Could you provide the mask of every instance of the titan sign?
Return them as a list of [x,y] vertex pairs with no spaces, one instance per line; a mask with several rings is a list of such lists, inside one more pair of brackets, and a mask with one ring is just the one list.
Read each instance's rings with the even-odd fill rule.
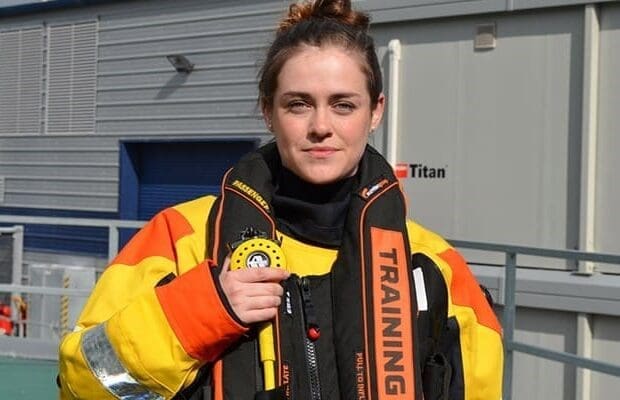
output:
[[431,179],[444,179],[446,176],[446,171],[447,167],[440,168],[430,167],[424,164],[418,163],[397,163],[394,169],[396,177],[401,178],[408,178]]

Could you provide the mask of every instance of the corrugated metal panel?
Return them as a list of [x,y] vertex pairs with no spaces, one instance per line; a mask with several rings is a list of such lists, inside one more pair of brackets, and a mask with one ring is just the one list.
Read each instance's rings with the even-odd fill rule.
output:
[[[408,177],[402,181],[411,203],[411,216],[448,237],[555,248],[575,248],[577,243],[579,207],[578,199],[580,172],[578,168],[580,128],[582,49],[582,11],[576,7],[533,13],[525,12],[418,22],[414,24],[386,26],[376,30],[376,38],[383,50],[390,39],[399,38],[403,44],[400,110],[400,145],[398,160],[405,163],[445,169],[445,178]],[[476,25],[491,22],[497,23],[497,47],[492,51],[476,52],[473,45]],[[519,257],[519,265],[540,265],[565,268],[565,262]],[[466,252],[472,262],[504,262],[501,256],[479,258],[477,254]]]
[[18,138],[0,138],[0,170],[5,179],[5,200],[2,206],[59,209],[70,209],[113,212],[117,210],[118,172],[118,139],[111,137],[64,136],[60,137],[38,136]]
[[[593,351],[592,358],[617,365],[620,359],[620,319],[609,316],[595,316],[593,320]],[[592,399],[610,399],[615,397],[620,391],[620,380],[618,377],[599,373],[592,373],[592,386],[591,393]]]
[[[545,400],[550,399],[574,399],[575,387],[575,368],[571,366],[521,353],[515,353],[513,379],[513,399]],[[568,312],[554,311],[551,315],[549,311],[526,308],[518,308],[516,323],[515,340],[551,350],[575,353],[576,341],[575,335],[576,327],[575,314]]]
[[[167,14],[141,16],[132,14],[122,18],[101,18],[98,74],[97,132],[102,134],[114,132],[124,135],[164,134],[168,136],[200,134],[265,134],[265,129],[256,106],[256,86],[257,60],[262,58],[265,44],[269,41],[280,6],[246,4],[202,3],[188,2]],[[165,58],[170,54],[183,54],[196,66],[189,75],[177,73]]]
[[47,133],[78,133],[83,134],[94,133],[95,129],[96,66],[97,48],[97,22],[92,22],[54,26],[50,26],[48,30],[49,39],[48,70],[47,117]]
[[[449,1],[435,0],[359,0],[355,3],[361,8],[370,12],[373,22],[380,23],[395,22],[443,17],[450,17],[498,12],[511,12],[517,10],[521,11],[532,9],[581,5],[592,3],[592,0],[453,0]],[[598,0],[597,3],[618,0]]]
[[[436,0],[357,0],[355,5],[370,12],[376,22],[394,22],[399,21],[464,15],[502,11],[506,11],[588,4],[591,0],[454,0],[450,1]],[[70,9],[92,4],[113,2],[104,0],[42,0],[38,2],[34,1],[0,1],[0,16],[6,16],[31,13],[39,11],[58,9]],[[165,3],[152,1],[155,7],[166,8]],[[615,1],[617,0],[599,0],[596,2]],[[264,2],[257,2],[260,6],[265,7]],[[282,9],[288,2],[280,3]]]
[[[597,251],[616,253],[620,253],[620,240],[618,240],[620,223],[620,189],[618,173],[620,169],[620,115],[619,111],[620,97],[620,35],[620,3],[606,5],[601,7],[600,65],[599,70],[600,83],[599,89],[598,136],[595,225],[595,247]],[[607,270],[607,266],[596,266],[602,270]]]
[[39,134],[41,128],[42,90],[42,72],[43,50],[42,43],[43,39],[41,27],[7,32],[0,32],[0,91],[0,135],[23,134]]

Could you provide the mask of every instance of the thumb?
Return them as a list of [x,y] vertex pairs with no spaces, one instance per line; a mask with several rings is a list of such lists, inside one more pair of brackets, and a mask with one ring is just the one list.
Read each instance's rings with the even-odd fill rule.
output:
[[230,258],[231,257],[227,256],[224,261],[222,267],[221,265],[220,275],[226,275],[230,270]]

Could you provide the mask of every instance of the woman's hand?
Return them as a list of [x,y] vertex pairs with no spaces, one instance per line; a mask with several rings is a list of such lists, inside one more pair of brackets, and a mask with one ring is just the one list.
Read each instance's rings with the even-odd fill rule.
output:
[[230,305],[238,318],[245,324],[267,321],[275,317],[283,294],[283,289],[279,282],[289,277],[289,272],[279,268],[247,268],[230,271],[230,258],[226,257],[219,277],[220,285]]

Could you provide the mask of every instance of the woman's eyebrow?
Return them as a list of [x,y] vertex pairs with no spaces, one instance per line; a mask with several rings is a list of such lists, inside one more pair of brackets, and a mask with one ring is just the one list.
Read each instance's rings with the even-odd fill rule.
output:
[[330,100],[336,100],[346,98],[355,98],[362,97],[362,95],[356,92],[344,92],[340,93],[336,93],[329,96]]
[[[339,93],[330,94],[329,98],[331,101],[346,98],[358,98],[363,96],[356,92],[341,92]],[[283,93],[282,96],[287,98],[292,97],[297,97],[305,99],[313,98],[309,93],[300,91],[289,91]]]
[[299,91],[287,91],[289,92],[284,92],[282,95],[282,97],[295,97],[308,98],[312,97],[308,93]]

